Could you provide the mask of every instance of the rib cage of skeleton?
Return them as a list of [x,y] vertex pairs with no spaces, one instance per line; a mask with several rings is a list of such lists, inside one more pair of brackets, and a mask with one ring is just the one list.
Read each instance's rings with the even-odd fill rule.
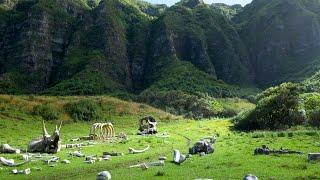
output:
[[94,123],[91,127],[90,132],[90,136],[93,136],[93,138],[98,139],[106,139],[110,138],[115,137],[115,131],[113,126],[112,123]]

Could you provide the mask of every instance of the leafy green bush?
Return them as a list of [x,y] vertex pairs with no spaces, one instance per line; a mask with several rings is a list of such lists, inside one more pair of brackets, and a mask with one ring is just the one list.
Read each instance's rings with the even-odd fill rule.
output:
[[103,117],[101,108],[96,102],[88,100],[79,100],[81,101],[67,103],[64,107],[67,113],[75,120],[88,121],[101,119]]
[[34,106],[33,109],[33,114],[36,115],[40,116],[45,120],[55,120],[59,119],[60,115],[60,113],[56,108],[49,104],[42,104],[40,105]]
[[301,104],[300,103],[299,93],[301,93],[302,89],[299,85],[291,83],[284,83],[279,86],[270,88],[263,92],[257,96],[258,103],[256,108],[254,110],[244,114],[234,119],[235,124],[235,128],[241,130],[252,130],[261,129],[266,130],[285,129],[297,125],[302,125],[306,120],[305,113],[299,109]]
[[317,109],[313,110],[309,112],[308,113],[308,124],[315,127],[320,127],[320,109]]
[[209,97],[207,98],[186,94],[181,91],[146,91],[140,95],[137,100],[141,102],[145,102],[153,106],[161,108],[166,110],[173,114],[183,115],[189,118],[193,118],[197,119],[211,117],[217,115],[216,111],[212,109],[212,105]]

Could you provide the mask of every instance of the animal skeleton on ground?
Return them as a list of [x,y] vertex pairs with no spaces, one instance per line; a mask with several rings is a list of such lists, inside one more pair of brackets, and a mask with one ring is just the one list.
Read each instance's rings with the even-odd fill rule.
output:
[[29,144],[28,148],[28,152],[35,153],[33,152],[47,153],[51,153],[51,154],[59,152],[61,148],[60,141],[60,131],[62,123],[62,121],[59,128],[56,125],[55,130],[52,136],[49,135],[45,126],[44,120],[43,122],[43,137],[40,138],[32,141]]
[[91,128],[90,131],[90,136],[94,138],[92,139],[106,139],[110,138],[115,137],[115,131],[113,126],[112,123],[94,123]]

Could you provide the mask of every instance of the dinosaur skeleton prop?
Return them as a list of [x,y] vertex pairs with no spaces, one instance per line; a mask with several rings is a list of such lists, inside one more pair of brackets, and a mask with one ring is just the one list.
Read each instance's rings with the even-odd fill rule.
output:
[[130,147],[128,150],[129,150],[129,154],[136,154],[143,153],[150,149],[150,146],[148,145],[149,146],[142,150],[137,150],[133,148]]
[[35,152],[46,153],[53,154],[59,152],[61,147],[60,142],[60,130],[62,125],[62,121],[59,128],[56,125],[55,130],[52,136],[49,135],[45,126],[44,120],[43,123],[43,137],[40,138],[32,141],[29,144],[28,148],[28,152],[34,153]]
[[217,136],[212,136],[214,137],[209,137],[203,138],[199,141],[194,144],[193,147],[189,148],[189,153],[191,154],[195,154],[199,153],[202,156],[206,154],[210,154],[214,152],[214,148],[213,146],[215,143],[217,138],[215,137]]
[[7,144],[3,144],[1,145],[0,146],[0,153],[10,153],[15,154],[13,153],[19,154],[20,153],[20,149],[16,149],[11,147],[11,146]]
[[156,120],[152,117],[151,116],[147,116],[147,117],[140,119],[140,123],[139,130],[141,132],[138,132],[139,135],[152,134],[156,134],[157,132],[157,124]]
[[281,148],[278,150],[273,150],[269,149],[266,145],[264,145],[260,148],[256,148],[254,151],[254,155],[263,155],[278,154],[303,154],[303,152],[298,151],[294,151],[286,149]]
[[115,131],[113,126],[112,123],[94,123],[91,127],[89,136],[93,138],[91,139],[108,139],[114,137],[115,137]]

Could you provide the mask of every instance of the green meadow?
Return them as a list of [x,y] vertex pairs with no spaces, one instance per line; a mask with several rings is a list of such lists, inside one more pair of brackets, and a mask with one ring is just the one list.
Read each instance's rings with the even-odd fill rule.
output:
[[[49,133],[53,131],[55,125],[64,119],[61,131],[62,144],[75,143],[69,139],[88,135],[91,124],[95,122],[108,121],[113,123],[116,133],[125,132],[129,139],[123,140],[96,141],[94,146],[70,149],[63,148],[56,156],[60,157],[60,161],[53,166],[47,165],[41,160],[28,163],[18,167],[9,167],[1,166],[0,179],[95,179],[98,172],[108,170],[111,174],[113,179],[195,179],[199,178],[220,179],[241,179],[247,174],[253,174],[262,179],[320,179],[319,169],[320,163],[307,161],[307,152],[320,152],[320,132],[312,128],[300,127],[295,127],[285,131],[272,131],[238,132],[233,130],[233,123],[228,119],[210,119],[198,121],[186,119],[168,114],[162,111],[143,104],[122,101],[117,99],[103,96],[95,97],[56,97],[34,96],[11,96],[1,95],[0,100],[0,126],[1,130],[0,137],[0,142],[9,144],[14,147],[25,149],[30,140],[41,136],[42,118],[32,112],[33,107],[42,104],[49,104],[59,112],[59,119],[45,122]],[[78,101],[83,99],[88,99],[94,102],[99,101],[102,108],[100,121],[74,121],[62,109],[65,103],[72,101]],[[178,149],[184,154],[188,154],[188,150],[198,139],[216,134],[218,138],[215,146],[215,153],[204,156],[194,155],[179,166],[172,162],[173,149]],[[136,135],[138,127],[138,119],[146,115],[153,115],[159,121],[158,126],[159,135],[165,134],[170,136],[165,138],[157,135],[149,136],[142,136]],[[91,164],[85,163],[85,158],[71,157],[69,153],[79,149],[85,156],[96,155],[101,157],[103,152],[121,152],[125,155],[112,157],[110,161],[102,161]],[[266,145],[273,149],[286,148],[304,152],[304,155],[261,155],[257,156],[253,155],[254,149]],[[166,156],[165,166],[151,167],[145,171],[139,168],[129,168],[129,166],[141,163],[157,161],[159,156]],[[149,145],[151,149],[142,154],[128,154],[128,148],[143,149]],[[31,168],[31,175],[14,175],[11,171],[16,168],[19,170]],[[22,162],[22,156],[18,154],[12,155],[0,154],[3,158],[14,158],[16,162]],[[71,160],[70,164],[60,163],[65,159]]]

